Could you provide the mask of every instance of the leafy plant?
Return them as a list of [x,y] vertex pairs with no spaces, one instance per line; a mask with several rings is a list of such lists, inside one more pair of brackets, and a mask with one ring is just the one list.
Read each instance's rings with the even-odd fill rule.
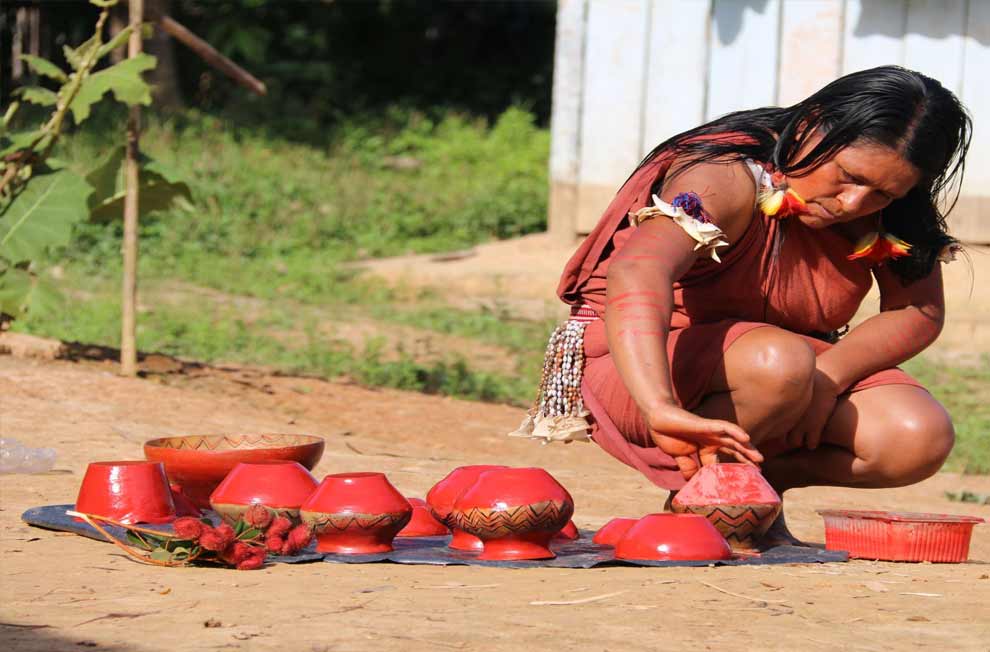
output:
[[[155,58],[143,53],[97,71],[98,63],[129,39],[134,27],[128,26],[104,43],[103,29],[116,0],[89,0],[102,9],[92,36],[76,48],[64,46],[64,54],[72,70],[64,71],[49,60],[28,54],[21,57],[37,75],[59,85],[56,91],[41,86],[20,88],[0,122],[0,324],[53,304],[59,293],[38,272],[38,263],[50,249],[68,244],[75,225],[90,216],[106,219],[120,213],[123,195],[122,171],[123,149],[116,149],[86,178],[50,155],[69,118],[78,126],[90,116],[92,108],[109,93],[119,102],[129,105],[151,103],[150,88],[140,75],[156,66]],[[146,158],[140,181],[150,201],[144,208],[145,212],[169,205],[177,194],[189,195],[188,187]],[[41,125],[13,132],[14,118],[23,102],[52,108],[51,114]]]

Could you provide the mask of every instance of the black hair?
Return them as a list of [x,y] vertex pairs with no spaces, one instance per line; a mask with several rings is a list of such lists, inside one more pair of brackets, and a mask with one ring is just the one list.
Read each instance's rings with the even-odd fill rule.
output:
[[[670,152],[683,163],[679,173],[701,162],[753,160],[772,163],[776,169],[790,176],[804,176],[832,158],[841,149],[854,143],[870,143],[893,148],[921,172],[921,180],[903,198],[895,200],[882,211],[884,230],[912,244],[911,255],[887,263],[905,285],[930,274],[942,249],[957,242],[947,232],[945,218],[957,202],[972,132],[972,120],[956,96],[931,77],[897,66],[883,66],[843,76],[796,105],[734,112],[666,140],[649,153],[640,167],[663,152]],[[798,161],[794,158],[816,131],[823,136],[820,142]]]

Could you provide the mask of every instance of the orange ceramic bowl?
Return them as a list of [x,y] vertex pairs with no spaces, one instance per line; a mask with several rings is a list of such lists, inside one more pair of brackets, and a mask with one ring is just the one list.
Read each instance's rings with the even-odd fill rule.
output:
[[714,526],[703,515],[663,513],[647,515],[637,521],[615,545],[615,557],[621,559],[648,560],[658,561],[673,560],[722,560],[731,558],[731,550],[727,542]]
[[325,445],[322,437],[297,434],[238,434],[234,435],[194,435],[170,437],[150,440],[144,444],[145,457],[149,460],[163,462],[169,481],[180,486],[183,493],[198,507],[208,509],[210,495],[233,468],[240,462],[296,461],[311,471],[322,457]]

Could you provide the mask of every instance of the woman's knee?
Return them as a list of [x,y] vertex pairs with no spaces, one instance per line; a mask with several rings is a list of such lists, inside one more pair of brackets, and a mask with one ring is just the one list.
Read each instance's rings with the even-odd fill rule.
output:
[[741,338],[739,343],[746,345],[734,353],[733,360],[738,381],[736,385],[740,387],[745,383],[750,390],[769,401],[790,405],[798,404],[809,399],[816,369],[816,356],[812,347],[799,336],[777,328],[761,328],[752,332],[748,341]]
[[930,477],[940,470],[953,448],[955,437],[954,428],[949,416],[940,404],[933,399],[920,405],[902,407],[871,448],[872,452],[866,460],[871,472],[887,486],[901,486],[915,483]]

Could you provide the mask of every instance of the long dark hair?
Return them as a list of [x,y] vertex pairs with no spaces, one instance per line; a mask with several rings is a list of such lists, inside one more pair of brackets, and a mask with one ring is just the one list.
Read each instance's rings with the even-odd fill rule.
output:
[[[921,180],[906,196],[891,203],[882,213],[884,229],[912,244],[911,256],[890,261],[890,269],[906,284],[930,274],[942,248],[957,241],[948,234],[945,220],[958,198],[972,131],[972,120],[958,99],[935,79],[898,66],[883,66],[846,75],[834,81],[800,103],[787,107],[769,107],[731,113],[662,142],[644,160],[641,166],[663,152],[670,152],[685,163],[680,172],[696,164],[715,160],[727,162],[749,159],[771,163],[780,171],[791,176],[804,176],[833,157],[840,149],[860,141],[893,148],[921,172]],[[824,135],[821,141],[799,161],[794,158],[816,131]]]

